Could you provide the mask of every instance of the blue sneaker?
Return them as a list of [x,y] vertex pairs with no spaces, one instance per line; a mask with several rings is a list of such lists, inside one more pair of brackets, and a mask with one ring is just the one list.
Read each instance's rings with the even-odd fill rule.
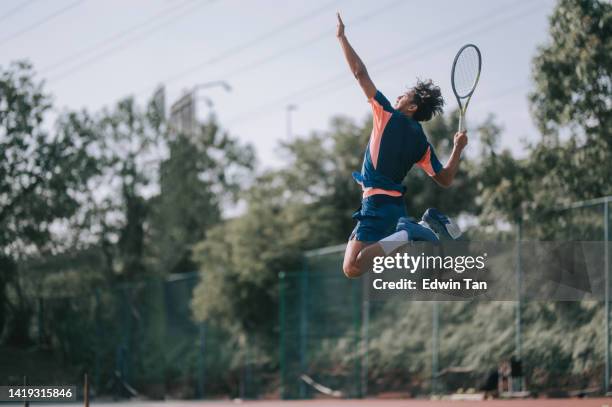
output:
[[435,208],[428,208],[422,216],[422,222],[426,223],[431,230],[433,230],[440,240],[455,240],[460,237],[462,232],[456,223]]
[[427,227],[420,222],[418,224],[413,218],[407,217],[401,217],[398,221],[396,231],[406,231],[408,236],[408,241],[439,241],[438,236],[433,232],[431,228]]

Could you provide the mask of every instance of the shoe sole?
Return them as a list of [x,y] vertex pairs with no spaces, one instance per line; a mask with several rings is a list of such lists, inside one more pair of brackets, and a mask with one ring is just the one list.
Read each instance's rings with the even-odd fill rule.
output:
[[446,217],[447,223],[443,222],[438,219],[425,214],[423,219],[431,228],[434,232],[440,236],[444,236],[445,239],[454,240],[460,237],[462,233],[458,225],[450,218]]

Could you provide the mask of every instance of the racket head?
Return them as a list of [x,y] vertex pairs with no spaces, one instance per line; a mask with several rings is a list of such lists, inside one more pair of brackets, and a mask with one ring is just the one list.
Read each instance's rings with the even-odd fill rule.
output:
[[466,44],[459,50],[454,59],[451,72],[451,82],[453,91],[461,107],[461,99],[465,99],[471,97],[475,89],[479,79],[482,65],[482,60],[479,48],[473,44]]

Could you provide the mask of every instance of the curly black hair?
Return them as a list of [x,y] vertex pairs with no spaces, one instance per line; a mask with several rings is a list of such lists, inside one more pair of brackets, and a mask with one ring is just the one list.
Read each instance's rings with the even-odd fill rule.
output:
[[435,85],[431,79],[424,81],[418,79],[416,85],[410,90],[414,92],[413,101],[418,107],[417,111],[414,113],[413,118],[418,121],[428,121],[434,116],[443,113],[444,100],[439,87]]

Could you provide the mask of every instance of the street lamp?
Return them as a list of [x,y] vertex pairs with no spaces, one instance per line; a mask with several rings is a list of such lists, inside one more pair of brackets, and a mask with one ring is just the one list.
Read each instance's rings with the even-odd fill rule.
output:
[[[185,131],[194,136],[197,126],[197,92],[203,89],[215,87],[220,87],[229,93],[232,89],[227,81],[219,80],[218,81],[214,81],[197,84],[195,85],[172,105],[170,119],[171,126],[177,131]],[[207,97],[203,97],[209,107],[212,107],[212,100]]]
[[218,86],[223,88],[225,91],[230,92],[232,89],[231,85],[227,82],[222,80],[217,80],[219,81],[214,81],[203,83],[197,84],[193,86],[192,91],[194,93],[201,89],[214,87]]
[[197,126],[197,100],[203,100],[207,103],[208,108],[212,110],[213,102],[211,98],[204,96],[200,99],[197,95],[200,90],[208,88],[216,87],[220,87],[228,93],[232,91],[231,85],[227,82],[223,80],[218,80],[194,85],[191,91],[193,100],[194,118],[193,129],[194,133]]

